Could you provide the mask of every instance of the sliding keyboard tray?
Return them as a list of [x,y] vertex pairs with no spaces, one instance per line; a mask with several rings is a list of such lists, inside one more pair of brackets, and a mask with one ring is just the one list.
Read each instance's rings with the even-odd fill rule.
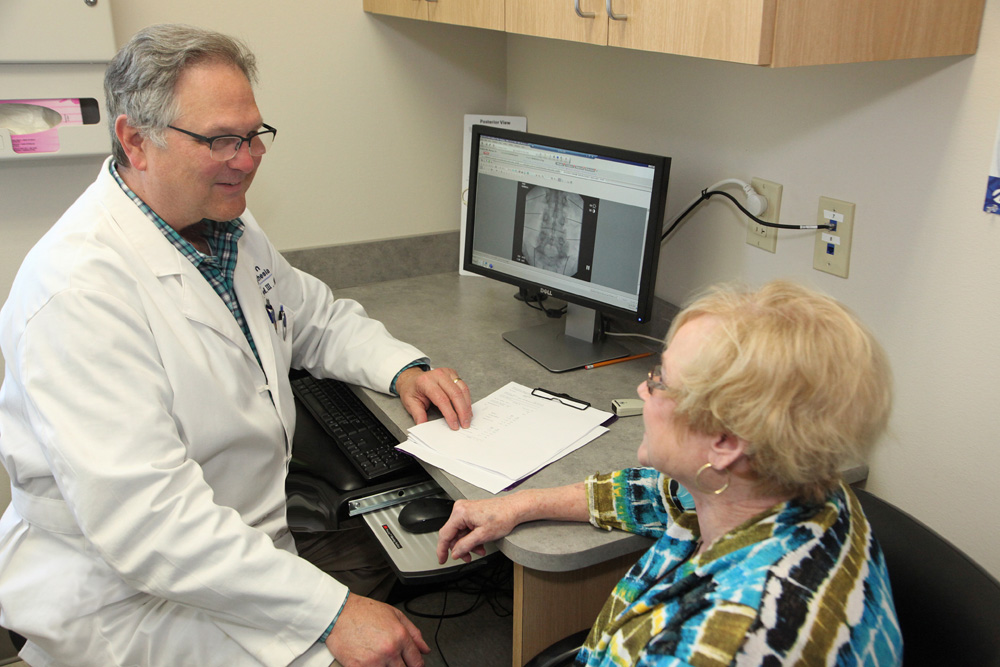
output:
[[440,497],[445,498],[449,496],[432,480],[349,501],[349,512],[351,516],[361,515],[385,553],[398,578],[405,584],[424,584],[451,578],[465,567],[476,567],[478,561],[490,558],[498,549],[491,543],[486,545],[486,556],[481,557],[474,554],[472,562],[468,566],[462,561],[449,561],[441,566],[437,561],[436,551],[438,536],[436,531],[420,534],[410,533],[401,528],[398,522],[399,513],[409,501],[425,497]]

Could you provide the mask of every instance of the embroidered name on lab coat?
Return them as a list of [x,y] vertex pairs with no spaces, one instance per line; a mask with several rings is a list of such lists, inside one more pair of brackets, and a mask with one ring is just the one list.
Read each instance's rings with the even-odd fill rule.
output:
[[264,297],[274,288],[275,284],[274,276],[269,268],[262,268],[259,266],[255,266],[255,272],[257,279],[258,285]]

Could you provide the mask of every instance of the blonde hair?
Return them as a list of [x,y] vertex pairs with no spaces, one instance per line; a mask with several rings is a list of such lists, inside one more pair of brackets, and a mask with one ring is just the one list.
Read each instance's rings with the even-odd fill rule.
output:
[[721,322],[706,338],[696,358],[680,370],[676,415],[683,427],[702,433],[731,433],[749,442],[748,457],[763,489],[819,501],[838,481],[842,465],[864,460],[874,443],[886,428],[892,400],[891,373],[885,353],[873,336],[850,311],[834,299],[787,281],[774,281],[755,291],[730,285],[717,286],[682,311],[674,320],[667,336],[667,345],[682,325],[701,316],[712,316]]

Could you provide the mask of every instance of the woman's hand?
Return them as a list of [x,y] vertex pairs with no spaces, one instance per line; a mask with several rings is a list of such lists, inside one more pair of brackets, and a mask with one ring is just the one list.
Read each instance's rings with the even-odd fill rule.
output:
[[517,494],[484,500],[460,500],[456,501],[449,519],[440,530],[437,551],[439,563],[444,564],[450,551],[452,559],[461,559],[467,562],[471,562],[471,554],[485,555],[484,544],[501,538],[508,534],[522,521]]
[[474,501],[460,500],[455,503],[450,518],[440,530],[437,551],[439,563],[445,563],[450,550],[452,559],[471,560],[471,554],[485,555],[484,544],[505,537],[518,525],[523,522],[545,519],[576,521],[587,521],[589,517],[587,493],[583,482],[556,488],[524,490],[500,497]]

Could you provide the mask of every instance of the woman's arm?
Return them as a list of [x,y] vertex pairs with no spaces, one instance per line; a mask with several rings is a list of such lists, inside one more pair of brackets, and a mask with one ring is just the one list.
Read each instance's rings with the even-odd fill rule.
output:
[[443,564],[448,559],[449,550],[452,558],[470,562],[472,552],[481,555],[485,553],[484,544],[504,537],[518,525],[525,522],[545,519],[586,522],[590,519],[587,493],[585,483],[581,483],[555,488],[519,491],[502,497],[474,501],[460,500],[456,502],[449,520],[440,530],[437,551],[439,562]]

